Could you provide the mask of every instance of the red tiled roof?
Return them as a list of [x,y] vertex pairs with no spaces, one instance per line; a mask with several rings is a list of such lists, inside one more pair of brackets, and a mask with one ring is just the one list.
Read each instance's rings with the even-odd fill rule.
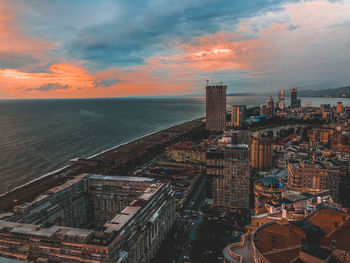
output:
[[292,140],[298,136],[296,134],[292,134],[276,143],[274,144],[279,145],[284,145]]
[[309,221],[320,228],[324,231],[326,235],[335,229],[335,225],[339,225],[342,221],[344,221],[343,217],[346,217],[346,214],[344,213],[339,212],[335,210],[327,209],[321,209],[314,214],[310,217],[308,218],[308,222]]

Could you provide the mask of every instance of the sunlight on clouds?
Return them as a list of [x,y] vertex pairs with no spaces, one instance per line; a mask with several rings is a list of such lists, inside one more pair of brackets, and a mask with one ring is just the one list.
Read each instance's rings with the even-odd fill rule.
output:
[[[137,36],[137,44],[134,39],[125,39],[128,50],[125,54],[120,50],[115,51],[118,46],[108,45],[99,38],[91,38],[96,29],[105,41],[109,35],[113,35],[115,28],[109,24],[107,35],[97,27],[90,31],[84,31],[84,40],[88,39],[93,42],[77,46],[88,55],[83,58],[73,56],[64,49],[70,46],[65,43],[58,43],[25,34],[14,14],[10,13],[10,2],[0,1],[0,78],[0,93],[12,98],[31,97],[93,97],[190,94],[202,93],[203,78],[220,76],[224,82],[239,83],[240,79],[249,80],[250,86],[232,85],[234,89],[275,89],[281,86],[289,87],[309,82],[338,80],[343,82],[350,81],[348,72],[350,57],[349,47],[350,13],[350,1],[329,2],[325,0],[305,1],[289,3],[273,11],[259,12],[252,16],[243,17],[235,20],[231,18],[236,24],[212,27],[212,31],[185,32],[187,37],[172,34],[171,30],[180,30],[172,24],[173,20],[166,20],[170,32],[160,30],[162,35],[154,35],[157,45],[166,47],[159,51],[150,49],[140,58],[134,56],[142,46],[142,34],[128,34],[123,31],[130,38]],[[113,51],[121,54],[119,61],[132,62],[120,65],[113,61]],[[95,59],[95,55],[108,56],[108,64]],[[156,32],[145,30],[145,37]],[[134,28],[136,32],[140,32],[140,28]]]

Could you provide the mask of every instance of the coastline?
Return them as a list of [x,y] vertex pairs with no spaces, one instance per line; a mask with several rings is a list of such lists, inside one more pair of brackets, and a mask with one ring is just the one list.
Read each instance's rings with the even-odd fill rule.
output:
[[116,150],[118,148],[142,139],[155,134],[159,132],[163,131],[167,129],[181,125],[194,121],[203,119],[204,117],[200,118],[194,119],[188,121],[182,122],[178,124],[164,128],[158,130],[133,139],[123,143],[119,144],[108,149],[104,150],[100,152],[87,157],[86,159],[91,159],[110,151]]
[[[49,172],[30,181],[16,187],[4,193],[0,194],[0,212],[7,209],[9,201],[13,205],[18,202],[19,203],[16,197],[20,197],[22,193],[23,194],[33,196],[38,194],[38,192],[44,192],[49,189],[43,189],[43,191],[37,190],[34,195],[29,192],[34,191],[33,187],[39,187],[45,185],[56,185],[61,183],[65,181],[65,179],[77,175],[75,174],[87,167],[79,167],[79,165],[70,164],[63,167],[57,169],[53,171]],[[120,150],[126,148],[131,148],[136,145],[137,145],[139,141],[141,145],[145,140],[145,144],[149,144],[148,140],[157,135],[161,137],[168,133],[172,133],[168,131],[170,130],[180,128],[177,135],[180,136],[189,131],[195,128],[200,126],[204,117],[203,117],[183,122],[164,128],[158,130],[136,138],[126,142],[102,151],[98,153],[91,155],[85,159],[93,159],[102,160],[117,154],[124,153]],[[182,126],[190,125],[194,123],[198,123],[192,127],[186,129],[182,129],[181,130]],[[170,136],[168,139],[170,140],[177,136],[175,132],[175,136]],[[79,168],[74,171],[74,166],[78,166]],[[158,143],[166,143],[167,141],[161,141]],[[21,198],[24,199],[29,199],[27,198]]]

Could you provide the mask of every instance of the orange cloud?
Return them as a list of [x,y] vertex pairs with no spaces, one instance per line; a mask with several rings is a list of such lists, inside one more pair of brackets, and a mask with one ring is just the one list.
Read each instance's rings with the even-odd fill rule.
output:
[[186,83],[168,81],[166,76],[161,77],[156,74],[146,65],[126,69],[114,68],[104,71],[92,74],[78,64],[54,64],[49,69],[50,73],[31,73],[10,69],[0,69],[0,88],[0,92],[8,98],[48,98],[52,97],[59,98],[92,97],[140,96],[157,95],[176,95],[179,91],[182,93],[187,93],[191,91],[191,87]]
[[[177,54],[168,56],[158,56],[147,59],[145,65],[122,67],[114,67],[99,72],[91,73],[85,67],[82,61],[68,62],[61,58],[49,58],[44,52],[57,48],[58,44],[25,36],[14,23],[14,19],[5,9],[0,7],[0,57],[2,52],[25,54],[29,54],[39,59],[44,72],[34,74],[30,64],[23,67],[0,67],[0,96],[5,98],[94,97],[135,96],[160,95],[192,94],[197,92],[203,83],[197,84],[211,74],[222,72],[247,72],[246,77],[251,79],[255,77],[261,79],[265,78],[268,86],[272,74],[284,77],[292,76],[293,69],[290,65],[295,64],[294,72],[313,59],[305,60],[309,52],[308,46],[326,34],[328,26],[341,22],[346,22],[349,16],[350,5],[325,1],[287,4],[281,15],[290,17],[290,21],[279,23],[284,20],[270,19],[271,14],[265,14],[258,17],[242,20],[237,32],[222,31],[214,34],[206,34],[199,37],[195,37],[186,43],[180,44],[175,47]],[[296,30],[287,31],[289,25],[296,25]],[[322,30],[314,30],[321,26]],[[337,33],[338,28],[331,31]],[[332,39],[327,37],[327,42]],[[254,36],[254,39],[248,38]]]
[[177,47],[183,54],[166,57],[155,57],[148,60],[147,62],[153,65],[158,65],[158,67],[186,67],[199,70],[205,70],[210,72],[224,70],[247,70],[251,68],[253,60],[260,55],[256,52],[262,43],[259,39],[247,40],[242,40],[243,36],[230,32],[222,32],[224,31],[214,34],[207,34],[203,36],[194,38],[190,43],[182,44]]
[[210,73],[222,70],[247,70],[251,67],[253,59],[259,55],[255,53],[260,40],[240,40],[241,37],[229,32],[221,32],[216,34],[209,34],[193,39],[190,43],[179,45],[178,49],[184,54],[167,57],[154,57],[148,60],[146,65],[132,66],[124,68],[116,67],[95,73],[90,73],[79,63],[69,63],[55,64],[49,67],[48,72],[42,73],[30,73],[25,71],[10,69],[0,69],[0,87],[7,87],[4,91],[8,97],[32,98],[65,97],[102,97],[125,96],[170,95],[195,93],[197,89],[196,76],[203,71]]
[[84,87],[90,87],[95,84],[93,79],[84,69],[79,66],[67,64],[56,64],[49,68],[50,73],[30,73],[12,69],[0,69],[0,85],[8,95],[10,97],[46,97],[55,96],[57,93],[64,94],[68,97],[73,93]]

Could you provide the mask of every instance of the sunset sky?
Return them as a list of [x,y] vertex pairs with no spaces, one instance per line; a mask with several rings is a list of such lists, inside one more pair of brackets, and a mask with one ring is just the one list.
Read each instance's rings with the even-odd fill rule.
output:
[[57,98],[180,95],[204,94],[205,79],[215,82],[222,81],[229,86],[228,92],[261,92],[310,85],[336,87],[350,84],[350,0],[336,1],[319,0],[313,1],[237,0],[233,1],[215,0],[139,0],[0,0],[0,99],[19,98]]

